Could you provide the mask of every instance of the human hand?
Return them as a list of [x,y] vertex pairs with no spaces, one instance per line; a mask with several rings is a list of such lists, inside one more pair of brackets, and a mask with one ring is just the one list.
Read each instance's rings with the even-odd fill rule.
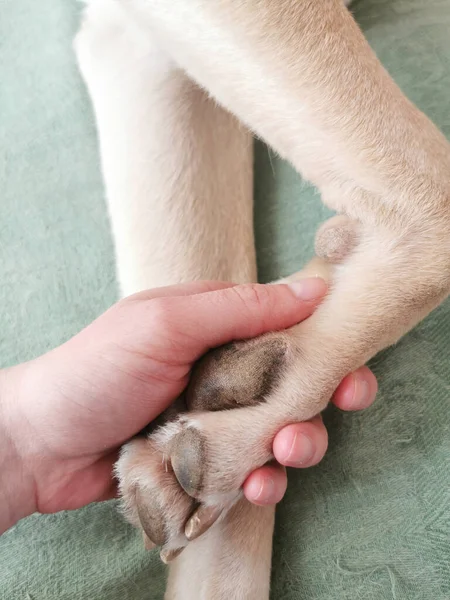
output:
[[[113,497],[115,492],[112,470],[119,447],[161,413],[185,388],[192,365],[207,349],[233,340],[257,336],[267,331],[286,328],[309,316],[326,293],[323,280],[313,279],[294,284],[265,286],[259,285],[234,286],[226,283],[200,282],[150,290],[122,300],[71,340],[40,358],[2,373],[3,389],[9,390],[2,398],[1,409],[6,430],[20,464],[20,496],[27,504],[14,512],[19,518],[34,511],[47,512],[78,508],[88,503]],[[309,422],[287,426],[274,439],[274,455],[281,464],[296,466],[309,466],[318,462],[325,452],[327,441],[326,431],[319,417]],[[249,500],[259,504],[274,503],[282,497],[286,486],[284,469],[274,465],[268,465],[254,472],[244,484],[244,492]],[[343,409],[358,409],[370,404],[376,392],[376,381],[368,369],[363,368],[343,381],[336,392],[334,402]]]

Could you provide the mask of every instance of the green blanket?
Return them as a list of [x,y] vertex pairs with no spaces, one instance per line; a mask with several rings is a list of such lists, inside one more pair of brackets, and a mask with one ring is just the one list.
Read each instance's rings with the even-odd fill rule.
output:
[[[449,388],[450,306],[449,301],[396,346],[372,362],[382,387],[375,407],[354,416],[330,408],[325,416],[330,433],[330,451],[321,465],[308,471],[291,473],[288,495],[278,510],[273,568],[273,600],[448,600],[450,596],[450,493]],[[36,356],[68,338],[113,303],[117,295],[111,242],[99,171],[94,124],[87,96],[75,67],[71,45],[82,5],[72,1],[3,0],[0,5],[0,179],[2,192],[0,230],[0,362],[4,366]],[[0,600],[162,600],[165,571],[154,554],[144,552],[140,537],[117,513],[113,502],[50,516],[31,516],[0,538]],[[374,48],[403,90],[450,136],[450,0],[359,0],[353,9]],[[267,280],[296,270],[310,256],[314,229],[327,215],[315,192],[303,184],[297,174],[258,143],[256,151],[256,227],[261,280]]]

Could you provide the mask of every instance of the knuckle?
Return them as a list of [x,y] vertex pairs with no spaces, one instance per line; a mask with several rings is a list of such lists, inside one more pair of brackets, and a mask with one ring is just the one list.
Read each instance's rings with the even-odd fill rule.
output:
[[151,325],[152,329],[166,333],[170,332],[173,326],[173,307],[171,307],[166,298],[156,298],[148,301],[148,307],[147,324]]
[[257,312],[266,312],[271,306],[271,296],[266,286],[255,284],[251,284],[234,288],[236,295],[237,293],[248,311],[252,313]]

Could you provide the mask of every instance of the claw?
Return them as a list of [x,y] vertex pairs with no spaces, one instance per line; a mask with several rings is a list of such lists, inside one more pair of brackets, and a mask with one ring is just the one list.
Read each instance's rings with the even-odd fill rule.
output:
[[200,506],[189,519],[185,527],[185,534],[188,540],[191,541],[195,539],[207,531],[217,520],[223,512],[223,507],[218,507]]
[[160,553],[160,557],[163,563],[167,564],[176,558],[182,552],[183,548],[176,548],[178,549],[165,550],[163,549]]

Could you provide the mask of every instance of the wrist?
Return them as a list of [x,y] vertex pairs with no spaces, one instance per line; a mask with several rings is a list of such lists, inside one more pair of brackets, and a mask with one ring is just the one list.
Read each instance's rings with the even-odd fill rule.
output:
[[26,418],[23,418],[21,410],[21,398],[24,380],[27,372],[27,364],[0,370],[0,514],[0,534],[12,526],[21,519],[35,512],[35,504],[34,481],[26,463],[23,443],[27,436],[27,430]]

